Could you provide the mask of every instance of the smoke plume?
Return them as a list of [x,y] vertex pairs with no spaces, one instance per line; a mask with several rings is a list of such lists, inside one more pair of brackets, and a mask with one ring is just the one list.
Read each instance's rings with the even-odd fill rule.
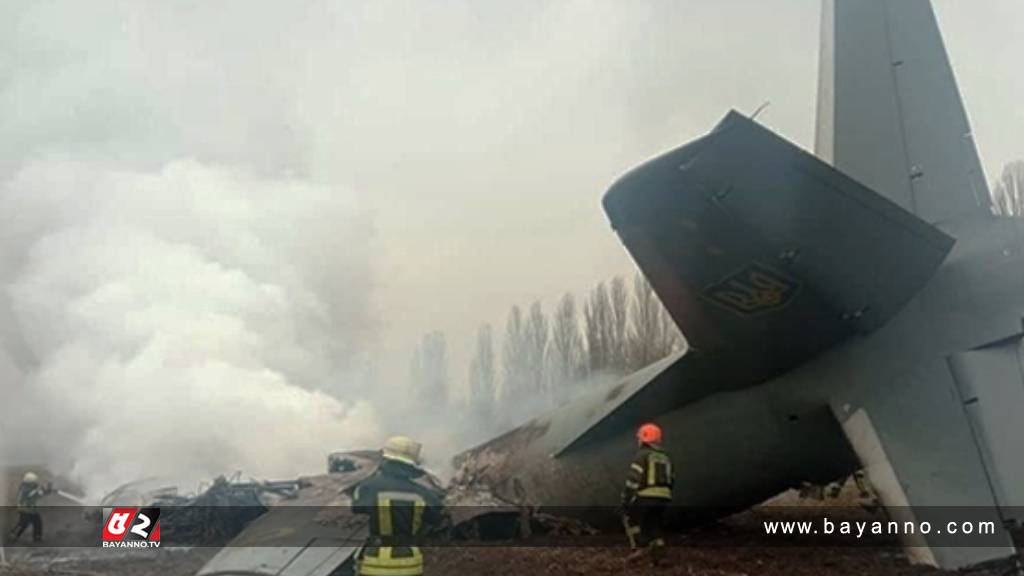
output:
[[370,222],[345,192],[300,181],[261,178],[188,160],[171,162],[154,171],[133,171],[67,161],[29,161],[0,190],[0,283],[4,290],[0,368],[6,381],[0,456],[8,462],[44,463],[84,483],[93,497],[124,481],[155,475],[188,482],[237,469],[261,478],[321,470],[327,451],[378,441],[373,410],[359,399],[339,400],[355,388],[353,366],[373,325],[368,319]]

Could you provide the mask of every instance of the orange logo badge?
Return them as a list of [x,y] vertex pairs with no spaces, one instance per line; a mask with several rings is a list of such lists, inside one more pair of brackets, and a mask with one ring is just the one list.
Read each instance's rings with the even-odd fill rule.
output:
[[799,285],[796,281],[778,272],[757,264],[753,264],[704,290],[704,295],[721,306],[743,315],[752,315],[780,308],[787,304],[797,292]]

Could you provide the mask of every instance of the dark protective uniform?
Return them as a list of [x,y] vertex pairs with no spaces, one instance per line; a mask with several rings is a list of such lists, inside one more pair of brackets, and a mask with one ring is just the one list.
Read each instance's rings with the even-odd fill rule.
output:
[[371,537],[361,555],[359,565],[359,574],[363,576],[418,576],[423,574],[423,557],[419,548],[410,544],[412,539],[439,527],[443,521],[443,500],[441,492],[426,480],[424,472],[415,466],[398,461],[385,459],[376,473],[356,486],[353,507],[354,513],[369,515]]
[[18,516],[18,522],[11,531],[9,538],[9,542],[16,542],[27,528],[31,526],[33,543],[41,541],[43,532],[43,526],[37,503],[39,499],[48,492],[35,482],[24,482],[20,485],[17,496]]
[[659,559],[665,544],[662,534],[665,511],[671,505],[674,482],[674,474],[670,458],[659,446],[647,444],[641,447],[631,465],[622,495],[622,501],[625,514],[624,523],[633,548],[645,546],[650,548],[655,562]]

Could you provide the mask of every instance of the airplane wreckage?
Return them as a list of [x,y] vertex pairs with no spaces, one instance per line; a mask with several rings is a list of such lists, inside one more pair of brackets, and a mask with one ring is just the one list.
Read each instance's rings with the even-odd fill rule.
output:
[[[486,487],[494,503],[608,519],[618,503],[624,466],[633,452],[632,430],[641,420],[660,422],[678,472],[675,506],[722,517],[805,482],[826,483],[863,469],[891,517],[925,519],[942,507],[955,507],[1000,524],[1020,519],[1024,495],[1024,462],[1015,443],[1024,436],[1024,349],[1024,220],[992,215],[985,178],[931,4],[928,0],[824,0],[815,154],[809,154],[743,115],[731,112],[709,134],[647,162],[620,178],[602,200],[612,225],[687,338],[689,348],[456,457],[457,483]],[[336,528],[301,531],[320,524],[282,506],[254,521],[199,574],[329,574],[357,550]],[[910,559],[951,569],[1015,554],[1014,544],[1003,534],[988,546],[955,546],[932,534],[905,540]],[[327,506],[338,501],[341,488],[368,474],[374,464],[365,459],[313,486],[306,502]],[[335,539],[337,546],[309,546]]]

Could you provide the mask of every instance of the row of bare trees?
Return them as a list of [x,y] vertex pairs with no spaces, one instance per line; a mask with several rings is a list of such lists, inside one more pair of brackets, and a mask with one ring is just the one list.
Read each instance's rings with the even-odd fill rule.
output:
[[645,278],[637,273],[630,288],[621,276],[595,287],[579,306],[574,295],[567,293],[561,298],[550,316],[544,311],[540,302],[534,302],[526,312],[517,305],[512,307],[507,317],[502,341],[500,366],[494,343],[494,329],[488,323],[478,329],[474,354],[469,367],[470,403],[474,411],[485,419],[494,414],[497,402],[535,401],[542,397],[550,404],[564,399],[569,389],[595,374],[619,375],[628,373],[666,356],[682,346],[682,337]]
[[[682,336],[644,277],[637,273],[629,284],[622,276],[599,284],[584,297],[581,306],[570,292],[562,296],[549,315],[537,301],[525,309],[515,304],[509,312],[500,338],[489,323],[479,326],[468,371],[468,387],[470,408],[474,415],[485,422],[509,413],[505,408],[500,413],[495,409],[498,402],[542,408],[564,400],[584,382],[596,375],[616,376],[632,372],[666,356],[682,346]],[[410,384],[416,392],[418,406],[429,409],[443,409],[448,403],[450,381],[446,337],[441,331],[425,334],[413,355],[410,367]]]

